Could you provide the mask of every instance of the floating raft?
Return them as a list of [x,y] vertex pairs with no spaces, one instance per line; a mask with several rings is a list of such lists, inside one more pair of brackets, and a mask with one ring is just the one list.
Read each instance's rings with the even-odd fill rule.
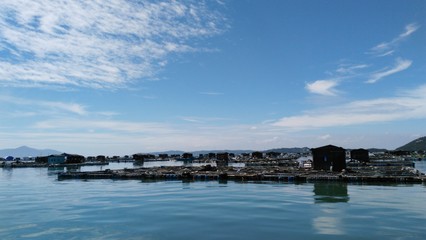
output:
[[231,180],[238,181],[268,181],[291,182],[337,181],[344,182],[371,182],[394,183],[421,183],[426,181],[425,175],[416,171],[402,171],[397,174],[384,174],[379,171],[343,173],[327,172],[292,168],[278,167],[264,168],[266,167],[247,167],[243,168],[225,167],[213,167],[208,165],[200,167],[184,167],[180,166],[148,168],[140,168],[116,170],[111,170],[84,172],[66,172],[58,173],[58,180],[77,179],[102,179],[125,180],[179,180],[202,181],[208,181],[212,180],[221,181]]

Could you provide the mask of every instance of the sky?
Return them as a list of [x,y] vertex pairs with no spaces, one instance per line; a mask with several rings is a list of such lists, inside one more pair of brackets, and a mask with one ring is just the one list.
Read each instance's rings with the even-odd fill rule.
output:
[[345,148],[382,148],[393,149],[426,134],[426,0],[377,0],[373,1],[307,0],[212,0],[204,1],[84,0],[1,0],[0,5],[0,148],[13,148],[24,145],[86,155],[120,155],[171,150],[193,151],[200,150],[233,149],[262,150],[285,147],[316,147],[331,144]]

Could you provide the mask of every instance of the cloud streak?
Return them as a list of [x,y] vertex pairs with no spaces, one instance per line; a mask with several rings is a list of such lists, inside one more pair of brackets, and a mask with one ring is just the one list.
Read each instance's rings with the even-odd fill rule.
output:
[[169,125],[160,123],[150,122],[133,122],[127,121],[105,120],[91,120],[85,119],[63,118],[58,118],[54,119],[51,119],[38,122],[34,124],[33,128],[40,130],[59,130],[66,131],[68,130],[74,132],[74,131],[93,132],[120,132],[130,134],[139,134],[143,133],[148,134],[154,134],[159,135],[176,133],[180,131],[176,129],[172,129]]
[[204,95],[216,96],[219,95],[224,95],[224,93],[220,92],[199,92],[199,94]]
[[78,115],[87,115],[88,113],[86,109],[83,105],[75,103],[62,102],[56,101],[47,101],[33,100],[8,96],[3,96],[0,96],[0,102],[5,102],[11,104],[23,106],[27,106],[31,107],[33,111],[35,111],[34,107],[40,109],[37,111],[41,111],[44,109],[62,112],[70,113]]
[[272,126],[280,127],[295,130],[302,130],[319,128],[354,125],[402,120],[411,119],[419,119],[426,118],[426,89],[426,85],[422,85],[418,89],[405,92],[397,97],[386,98],[382,98],[367,100],[354,101],[347,104],[340,105],[324,109],[315,110],[307,112],[305,114],[287,117],[281,119],[272,124]]
[[394,53],[395,49],[399,44],[401,42],[407,38],[419,29],[421,27],[417,24],[415,23],[411,23],[407,25],[406,24],[404,31],[396,37],[390,41],[388,42],[383,42],[377,45],[370,49],[368,53],[373,55],[377,57],[382,57],[386,56],[391,55]]
[[365,82],[368,83],[374,83],[378,81],[383,78],[388,76],[402,71],[407,69],[411,66],[412,62],[411,60],[404,59],[398,58],[396,61],[395,65],[391,69],[387,69],[374,73],[370,76],[370,79]]
[[[330,73],[332,79],[322,80],[318,80],[306,84],[305,88],[308,92],[325,96],[337,96],[339,92],[336,88],[344,79],[359,77],[367,77],[366,83],[372,84],[386,77],[405,70],[409,68],[412,64],[412,61],[408,59],[397,58],[393,67],[385,67],[385,68],[375,72],[365,73],[358,73],[364,69],[368,68],[373,64],[341,64],[335,71]],[[394,53],[397,46],[420,28],[419,24],[413,23],[406,25],[405,30],[400,34],[389,42],[383,42],[370,49],[369,54],[372,54],[378,57],[390,56]]]
[[366,64],[344,64],[346,65],[341,65],[336,71],[336,73],[341,74],[347,75],[350,74],[355,74],[356,71],[362,69],[367,68],[370,66]]
[[335,88],[339,83],[339,81],[334,79],[330,79],[332,80],[317,80],[313,82],[309,83],[306,84],[305,87],[309,92],[321,95],[328,96],[333,96],[337,95],[337,91]]
[[222,33],[226,28],[225,18],[212,8],[213,2],[193,1],[129,1],[119,0],[95,1],[73,0],[62,2],[43,0],[28,1],[22,0],[3,0],[0,4],[0,84],[20,87],[53,85],[95,88],[112,88],[123,87],[141,79],[153,77],[165,64],[170,55],[198,51],[194,41]]

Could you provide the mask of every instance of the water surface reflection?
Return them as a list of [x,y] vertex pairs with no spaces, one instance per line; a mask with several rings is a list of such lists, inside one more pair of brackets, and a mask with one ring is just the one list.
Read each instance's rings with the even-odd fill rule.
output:
[[314,185],[315,203],[328,203],[347,202],[350,200],[349,199],[347,183],[337,182],[324,183],[320,182],[322,183],[315,183]]
[[312,221],[313,228],[315,229],[318,234],[335,235],[341,235],[346,234],[343,222],[342,216],[344,216],[345,211],[345,207],[335,207],[335,203],[349,203],[349,197],[347,183],[333,182],[320,183],[315,183],[313,193],[314,191],[314,199],[315,203],[322,203],[319,209],[318,216],[314,217]]

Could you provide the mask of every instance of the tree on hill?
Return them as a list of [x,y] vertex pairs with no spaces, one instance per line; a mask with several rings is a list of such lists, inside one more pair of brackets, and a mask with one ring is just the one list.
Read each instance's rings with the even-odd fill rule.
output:
[[426,136],[425,136],[414,140],[402,146],[397,148],[396,150],[405,151],[426,151]]

